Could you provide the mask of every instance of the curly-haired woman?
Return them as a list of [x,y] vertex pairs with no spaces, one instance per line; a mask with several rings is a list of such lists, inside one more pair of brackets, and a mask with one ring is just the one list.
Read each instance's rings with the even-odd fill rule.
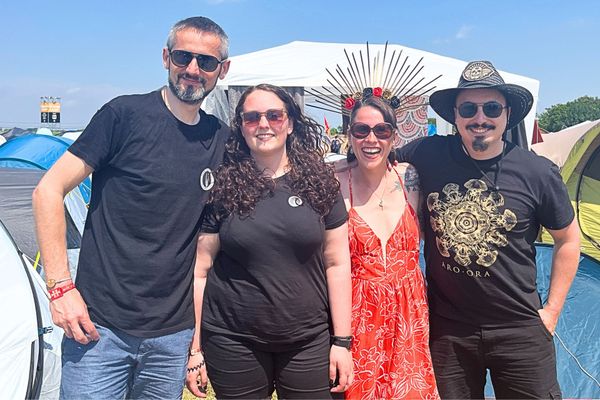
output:
[[197,323],[188,368],[187,384],[194,394],[203,395],[198,389],[207,383],[207,374],[218,398],[268,398],[275,388],[279,398],[328,398],[339,396],[352,381],[351,334],[351,288],[346,209],[332,170],[324,164],[320,128],[315,122],[303,115],[299,107],[283,89],[262,83],[245,91],[235,110],[234,133],[227,144],[223,165],[217,172],[216,181],[198,242],[194,287]]

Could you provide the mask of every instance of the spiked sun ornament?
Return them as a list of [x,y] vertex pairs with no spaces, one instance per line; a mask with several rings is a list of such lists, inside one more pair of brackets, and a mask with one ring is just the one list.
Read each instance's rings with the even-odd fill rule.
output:
[[345,48],[344,51],[348,64],[345,71],[337,64],[333,74],[327,67],[326,70],[330,77],[327,81],[330,87],[324,86],[320,89],[305,90],[314,97],[317,104],[306,104],[308,106],[344,115],[349,115],[356,102],[371,96],[379,97],[388,102],[397,114],[407,110],[421,107],[429,103],[421,101],[416,101],[436,88],[432,84],[443,75],[439,75],[425,83],[426,78],[420,75],[424,67],[422,56],[413,67],[408,61],[408,56],[402,54],[403,50],[398,51],[394,50],[388,60],[388,43],[386,41],[382,57],[379,50],[372,59],[368,41],[366,47],[366,57],[363,57],[363,51],[359,50],[358,57],[352,52],[350,56]]

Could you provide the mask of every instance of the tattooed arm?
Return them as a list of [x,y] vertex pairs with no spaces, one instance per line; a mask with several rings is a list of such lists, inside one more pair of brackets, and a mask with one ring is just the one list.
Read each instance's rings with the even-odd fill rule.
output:
[[[408,201],[417,215],[420,230],[421,238],[423,238],[423,231],[425,224],[423,209],[423,198],[420,186],[419,176],[416,169],[410,164],[406,163],[402,163],[397,166],[397,170],[402,178],[404,185],[404,189],[406,192]],[[403,189],[399,187],[398,189]]]

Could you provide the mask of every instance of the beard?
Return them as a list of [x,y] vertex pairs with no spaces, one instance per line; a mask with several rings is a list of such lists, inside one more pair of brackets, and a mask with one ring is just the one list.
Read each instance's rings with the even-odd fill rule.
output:
[[[206,80],[199,77],[198,78],[189,76],[185,74],[177,76],[177,82],[174,82],[170,74],[169,73],[168,83],[170,89],[175,96],[184,103],[193,105],[200,104],[214,88],[214,87],[207,90],[206,86]],[[181,77],[185,77],[197,80],[201,85],[197,87],[190,85],[185,85],[179,82]]]
[[[478,152],[482,152],[486,151],[489,147],[489,143],[485,143],[486,136],[475,136],[472,142],[472,146],[473,150]],[[480,125],[478,124],[472,124],[467,126],[466,128],[469,129],[485,128],[486,129],[495,129],[494,125],[484,123]]]
[[473,150],[479,152],[483,152],[487,150],[489,146],[489,144],[485,142],[485,137],[476,137],[473,139],[472,146]]

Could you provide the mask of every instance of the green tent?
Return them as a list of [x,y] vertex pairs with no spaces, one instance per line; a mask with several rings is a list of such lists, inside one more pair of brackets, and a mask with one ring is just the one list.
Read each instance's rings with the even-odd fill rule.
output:
[[[580,228],[582,251],[600,261],[600,121],[596,121],[576,143],[571,150],[561,170],[562,177],[567,186]],[[552,242],[550,235],[545,231],[542,235],[542,241],[548,243]]]

